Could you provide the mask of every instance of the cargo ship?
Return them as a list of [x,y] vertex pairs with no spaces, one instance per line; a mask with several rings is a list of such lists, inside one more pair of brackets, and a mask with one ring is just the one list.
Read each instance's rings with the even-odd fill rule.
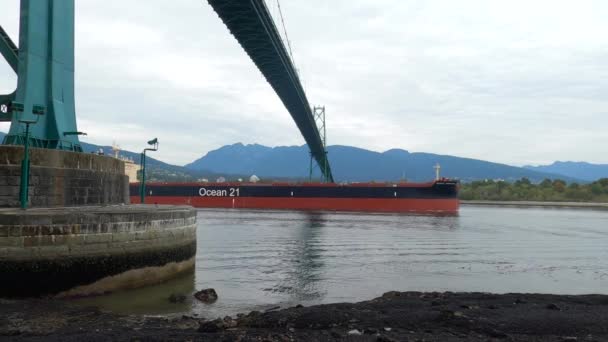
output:
[[[457,213],[459,208],[458,192],[459,181],[442,178],[428,183],[354,183],[346,184],[324,183],[264,183],[242,182],[190,183],[146,183],[146,195],[145,202],[149,204],[185,204],[200,208],[236,208],[347,211],[380,212],[432,212]],[[139,183],[130,183],[131,203],[140,203]]]

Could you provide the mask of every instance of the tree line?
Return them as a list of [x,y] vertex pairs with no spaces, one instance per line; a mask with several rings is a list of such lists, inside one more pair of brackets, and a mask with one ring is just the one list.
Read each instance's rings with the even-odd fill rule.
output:
[[585,202],[608,202],[608,178],[603,178],[591,183],[581,184],[575,182],[569,183],[559,179],[552,180],[546,179],[539,183],[532,183],[528,178],[522,178],[512,183],[501,181],[485,180],[462,184],[461,185],[459,196],[461,200],[484,200],[507,201],[562,201]]

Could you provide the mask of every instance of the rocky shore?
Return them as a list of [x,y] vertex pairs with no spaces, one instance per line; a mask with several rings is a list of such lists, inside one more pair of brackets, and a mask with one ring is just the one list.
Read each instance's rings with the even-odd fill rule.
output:
[[342,303],[305,307],[301,306],[265,312],[255,312],[211,320],[200,319],[195,316],[123,316],[91,309],[74,307],[64,301],[34,300],[20,301],[0,300],[0,340],[31,341],[194,341],[328,341],[335,340],[358,341],[608,341],[608,295],[577,295],[513,294],[390,292],[373,300],[356,303]]

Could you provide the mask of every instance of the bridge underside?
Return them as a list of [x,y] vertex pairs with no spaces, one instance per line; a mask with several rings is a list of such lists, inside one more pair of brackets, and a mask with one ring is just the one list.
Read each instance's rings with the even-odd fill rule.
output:
[[298,127],[311,151],[312,155],[319,165],[328,165],[324,170],[326,179],[333,182],[333,178],[324,146],[314,119],[311,108],[294,66],[281,39],[277,29],[263,0],[208,0],[209,3],[262,73],[273,88],[289,112]]

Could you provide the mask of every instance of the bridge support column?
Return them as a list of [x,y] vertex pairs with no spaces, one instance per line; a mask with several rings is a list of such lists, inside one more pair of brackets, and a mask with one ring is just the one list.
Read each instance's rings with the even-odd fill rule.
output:
[[15,97],[6,95],[2,99],[23,104],[23,109],[21,113],[12,112],[10,106],[2,106],[7,112],[2,117],[11,121],[11,126],[3,144],[23,145],[25,126],[18,121],[32,120],[35,107],[46,108],[46,113],[31,130],[29,139],[32,146],[44,148],[82,151],[77,134],[74,95],[74,0],[21,0],[19,44],[18,51],[10,49],[11,44],[7,34],[3,35],[3,54],[9,63],[18,56],[18,66],[17,71],[18,79]]
[[[325,156],[321,164],[317,163],[317,165],[322,175],[323,182],[330,182],[331,180],[329,177],[330,174],[329,169],[329,165],[327,156],[326,133],[325,110],[325,106],[314,106],[312,111],[313,117],[321,139],[323,149]],[[309,179],[312,180],[313,166],[313,154],[311,150],[311,156],[309,174]]]

